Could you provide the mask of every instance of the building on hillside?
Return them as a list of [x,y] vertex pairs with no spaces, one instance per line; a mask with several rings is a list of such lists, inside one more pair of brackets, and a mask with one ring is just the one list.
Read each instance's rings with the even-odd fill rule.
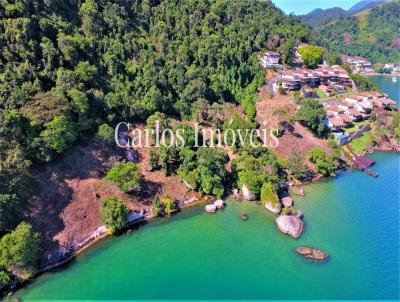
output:
[[353,57],[344,55],[341,57],[342,61],[348,64],[350,64],[349,65],[353,72],[357,73],[362,72],[371,72],[373,71],[372,64],[368,59],[361,57],[357,56]]
[[336,95],[336,91],[333,86],[329,85],[321,85],[320,84],[319,89],[323,92],[328,96],[332,96]]
[[339,85],[351,86],[352,84],[349,77],[347,72],[339,66],[333,66],[331,67],[322,67],[314,70],[308,69],[302,69],[290,70],[284,71],[281,75],[281,79],[282,87],[287,90],[296,90],[302,87],[318,87],[320,84],[328,86],[329,85]]
[[369,100],[367,100],[361,97],[356,95],[351,95],[353,96],[349,96],[345,97],[345,101],[349,102],[349,103],[353,104],[354,108],[364,115],[364,117],[368,115],[371,111],[373,107],[373,103]]
[[335,138],[337,143],[341,145],[345,145],[347,143],[348,139],[348,135],[345,133],[341,131],[339,132],[333,133],[333,134]]
[[266,68],[266,69],[274,67],[279,68],[283,67],[283,65],[279,63],[280,59],[280,54],[277,52],[272,51],[268,51],[267,53],[266,51],[261,59],[261,62],[264,68]]
[[396,72],[400,72],[400,63],[387,63],[384,65],[384,69]]

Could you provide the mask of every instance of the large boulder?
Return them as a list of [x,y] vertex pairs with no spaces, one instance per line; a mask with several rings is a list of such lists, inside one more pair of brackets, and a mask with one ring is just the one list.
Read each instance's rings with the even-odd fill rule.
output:
[[281,211],[281,207],[280,203],[273,204],[271,203],[266,202],[265,207],[266,209],[275,214],[279,214]]
[[244,184],[242,188],[242,191],[244,199],[251,201],[255,199],[255,197],[254,193],[251,192],[249,188],[248,188],[246,184]]
[[293,206],[293,202],[291,198],[289,197],[283,197],[281,200],[283,205],[286,207],[290,207]]
[[286,234],[288,234],[295,238],[301,237],[300,236],[303,230],[303,222],[298,218],[294,216],[290,215],[282,215],[278,217],[277,217],[275,221],[280,231]]
[[217,209],[216,205],[212,204],[208,204],[210,205],[206,205],[205,208],[206,212],[211,213],[215,213]]
[[220,199],[216,200],[213,204],[219,209],[223,209],[225,205],[224,201]]

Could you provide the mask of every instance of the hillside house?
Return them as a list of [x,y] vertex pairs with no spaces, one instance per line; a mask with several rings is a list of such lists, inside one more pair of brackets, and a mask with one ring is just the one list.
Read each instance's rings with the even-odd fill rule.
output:
[[371,72],[373,71],[372,64],[368,59],[361,57],[357,56],[353,57],[349,56],[342,56],[342,61],[350,65],[351,70],[356,73],[363,72]]
[[280,54],[277,52],[271,51],[267,51],[269,52],[265,52],[261,60],[261,62],[264,68],[266,68],[266,69],[274,67],[279,68],[283,67],[283,65],[279,63],[280,59]]

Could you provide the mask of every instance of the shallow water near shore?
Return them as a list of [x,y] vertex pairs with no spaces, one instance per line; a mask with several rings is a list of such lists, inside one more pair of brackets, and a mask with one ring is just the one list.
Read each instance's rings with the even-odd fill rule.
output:
[[[399,297],[399,155],[391,153],[380,153],[370,156],[378,162],[374,168],[380,177],[374,178],[362,172],[348,171],[332,179],[305,186],[305,198],[295,198],[297,208],[302,210],[305,216],[305,231],[299,240],[280,234],[274,223],[274,216],[261,206],[251,202],[229,202],[227,208],[213,215],[205,213],[202,206],[187,209],[172,219],[153,222],[137,230],[131,235],[126,235],[101,243],[61,271],[44,274],[15,295],[25,300],[34,299],[189,299],[395,299]],[[307,261],[297,255],[294,250],[298,245],[310,245],[326,250],[330,255],[329,261],[321,263]],[[241,212],[249,213],[249,221],[242,222],[239,217]]]

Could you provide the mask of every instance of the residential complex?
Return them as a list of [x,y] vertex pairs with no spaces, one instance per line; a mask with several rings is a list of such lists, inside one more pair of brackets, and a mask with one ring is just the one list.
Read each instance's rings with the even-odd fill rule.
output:
[[372,64],[368,59],[361,57],[357,56],[353,57],[344,55],[341,56],[343,62],[349,64],[350,67],[354,73],[367,72],[371,72],[373,71]]
[[397,104],[394,101],[388,98],[387,95],[377,92],[362,92],[350,96],[346,96],[343,100],[332,99],[323,104],[324,106],[327,117],[325,124],[332,130],[338,130],[346,127],[355,121],[359,121],[370,116],[371,111],[373,108],[384,109],[388,109]]
[[339,85],[352,86],[352,83],[347,72],[344,69],[337,65],[329,67],[321,67],[314,70],[309,69],[305,69],[289,70],[283,72],[281,80],[282,88],[286,90],[297,90],[305,86],[308,87],[317,87],[320,85]]

